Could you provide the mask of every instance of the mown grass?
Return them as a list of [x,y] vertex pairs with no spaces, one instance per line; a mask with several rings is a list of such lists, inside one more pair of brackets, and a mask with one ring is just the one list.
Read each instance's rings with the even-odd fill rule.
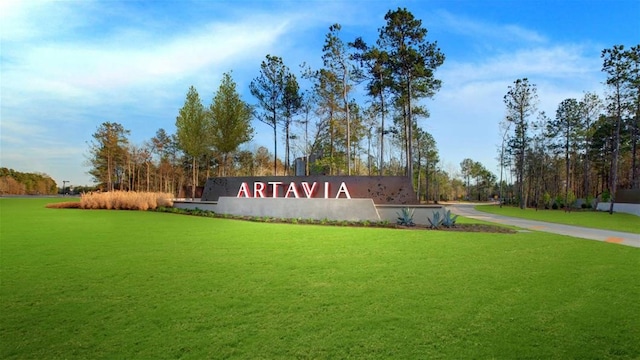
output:
[[151,212],[63,209],[45,209],[46,200],[0,199],[0,357],[4,359],[31,358],[315,358],[605,358],[632,359],[640,357],[640,284],[637,278],[640,249],[541,233],[489,234],[259,223]]
[[613,213],[594,211],[578,211],[566,212],[562,210],[538,210],[529,208],[523,209],[511,206],[504,206],[501,208],[497,205],[480,205],[475,207],[477,210],[495,214],[548,222],[579,226],[585,227],[626,232],[640,234],[640,216],[624,213]]

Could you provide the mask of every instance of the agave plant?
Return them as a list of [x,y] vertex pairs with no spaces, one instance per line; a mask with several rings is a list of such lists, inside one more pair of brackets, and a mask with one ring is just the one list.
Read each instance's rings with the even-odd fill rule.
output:
[[452,216],[452,214],[450,210],[447,210],[442,220],[442,225],[448,228],[455,227],[455,223],[458,217],[458,215],[456,215]]
[[406,208],[402,208],[401,213],[397,213],[397,215],[399,215],[397,222],[398,225],[409,226],[415,226],[415,225],[414,221],[413,223],[414,209],[410,209],[405,207]]
[[429,221],[431,229],[436,229],[440,227],[442,225],[443,219],[440,218],[440,212],[437,211],[433,213],[433,217],[431,218],[427,217],[427,220]]

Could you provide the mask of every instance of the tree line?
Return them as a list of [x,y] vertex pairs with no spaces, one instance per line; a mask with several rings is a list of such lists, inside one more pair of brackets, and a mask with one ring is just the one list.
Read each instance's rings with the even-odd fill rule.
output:
[[[346,42],[342,37],[340,23],[330,26],[323,45],[322,68],[316,69],[300,63],[300,72],[297,76],[281,57],[269,54],[260,65],[258,76],[252,80],[248,89],[257,102],[254,106],[240,97],[230,73],[224,74],[219,88],[208,107],[204,106],[196,89],[192,85],[176,118],[176,134],[170,134],[159,128],[155,136],[140,146],[131,145],[128,139],[129,131],[118,123],[107,122],[100,125],[89,145],[88,163],[91,175],[107,189],[158,190],[178,193],[182,188],[189,187],[193,197],[197,188],[208,176],[319,174],[336,175],[406,175],[412,177],[421,197],[436,200],[442,196],[450,196],[450,177],[440,168],[436,142],[430,134],[418,126],[418,120],[429,117],[428,109],[418,101],[432,96],[440,89],[441,81],[435,78],[435,71],[444,61],[444,55],[434,42],[427,41],[427,29],[406,9],[399,8],[384,15],[386,24],[380,28],[375,43],[368,44],[360,37]],[[273,155],[264,147],[241,150],[253,137],[252,118],[261,121],[273,129]],[[284,158],[278,155],[280,141],[284,142]],[[308,88],[301,89],[300,82],[308,83]],[[300,159],[292,164],[292,158]]]
[[0,195],[49,195],[56,194],[58,190],[55,182],[49,175],[38,173],[25,173],[6,168],[0,168]]
[[517,79],[509,88],[504,98],[506,117],[500,125],[503,141],[499,153],[500,166],[508,174],[515,177],[505,193],[522,208],[526,206],[547,207],[554,203],[564,206],[572,205],[577,198],[582,198],[588,203],[595,197],[611,202],[611,213],[617,189],[640,189],[640,163],[638,149],[640,138],[640,44],[627,49],[621,44],[602,51],[602,70],[606,75],[606,95],[602,97],[586,91],[581,98],[568,98],[560,102],[553,118],[538,110],[537,86],[526,78]]
[[[640,175],[637,150],[639,110],[638,45],[626,50],[621,44],[602,51],[603,70],[607,76],[607,95],[603,98],[593,93],[585,93],[581,99],[567,99],[560,104],[553,119],[538,110],[537,87],[526,78],[517,79],[507,90],[504,100],[506,115],[500,125],[499,178],[481,164],[469,159],[462,161],[459,171],[443,169],[434,137],[419,126],[420,120],[429,118],[429,111],[420,100],[432,97],[443,84],[434,74],[445,59],[436,42],[427,40],[427,29],[405,8],[387,12],[374,42],[368,43],[361,37],[345,41],[340,23],[329,26],[322,49],[322,66],[316,70],[305,64],[299,64],[299,72],[292,71],[281,56],[267,54],[249,88],[254,103],[241,99],[230,72],[223,75],[219,88],[206,107],[194,86],[189,88],[183,106],[177,111],[175,135],[158,128],[155,136],[138,146],[129,143],[127,130],[117,123],[103,123],[94,135],[88,160],[91,175],[107,189],[121,189],[171,192],[195,197],[195,190],[210,176],[246,176],[309,174],[344,175],[405,175],[411,177],[420,200],[433,201],[465,198],[481,200],[498,197],[515,201],[521,206],[547,206],[552,203],[569,204],[576,198],[590,199],[597,196],[614,200],[616,188],[638,188]],[[266,124],[273,132],[273,154],[265,147],[247,147],[255,133],[250,123],[254,119]]]

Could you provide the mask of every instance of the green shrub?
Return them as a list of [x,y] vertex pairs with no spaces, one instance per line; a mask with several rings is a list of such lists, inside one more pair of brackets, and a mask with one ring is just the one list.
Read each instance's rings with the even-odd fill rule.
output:
[[551,204],[551,195],[547,192],[546,191],[543,195],[543,199],[544,205],[545,208],[549,208],[549,207]]
[[442,220],[442,226],[444,226],[448,228],[455,227],[455,223],[458,217],[458,215],[456,215],[452,216],[452,214],[450,210],[447,210]]
[[588,209],[591,209],[593,206],[594,198],[591,196],[587,196],[585,200],[585,202],[587,206]]
[[440,216],[440,212],[436,211],[435,213],[434,211],[432,218],[430,218],[428,217],[427,219],[430,224],[430,226],[432,229],[436,229],[440,227],[443,221]]
[[575,203],[577,199],[577,198],[574,192],[573,191],[569,191],[567,195],[567,207],[575,207]]
[[563,196],[558,195],[555,199],[555,203],[557,204],[559,208],[563,208],[564,203],[564,199]]
[[397,215],[399,215],[397,219],[397,223],[398,225],[407,226],[415,226],[415,224],[413,220],[414,213],[414,209],[405,207],[406,208],[402,208],[401,213],[397,213]]

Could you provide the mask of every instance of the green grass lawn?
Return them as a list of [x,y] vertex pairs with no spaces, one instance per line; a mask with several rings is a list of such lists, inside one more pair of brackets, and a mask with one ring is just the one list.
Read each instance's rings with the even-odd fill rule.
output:
[[627,232],[640,234],[640,216],[624,213],[619,213],[609,214],[608,212],[588,211],[578,211],[566,212],[562,210],[538,210],[529,208],[523,209],[511,206],[504,206],[501,208],[497,205],[480,205],[475,207],[477,210],[490,213],[507,216],[557,223],[571,225],[593,228]]
[[52,199],[0,199],[0,359],[102,358],[135,359],[188,358],[277,358],[391,358],[395,359],[468,358],[545,358],[636,359],[640,357],[640,249],[543,233],[498,234],[261,223],[150,212],[56,209],[43,208]]

